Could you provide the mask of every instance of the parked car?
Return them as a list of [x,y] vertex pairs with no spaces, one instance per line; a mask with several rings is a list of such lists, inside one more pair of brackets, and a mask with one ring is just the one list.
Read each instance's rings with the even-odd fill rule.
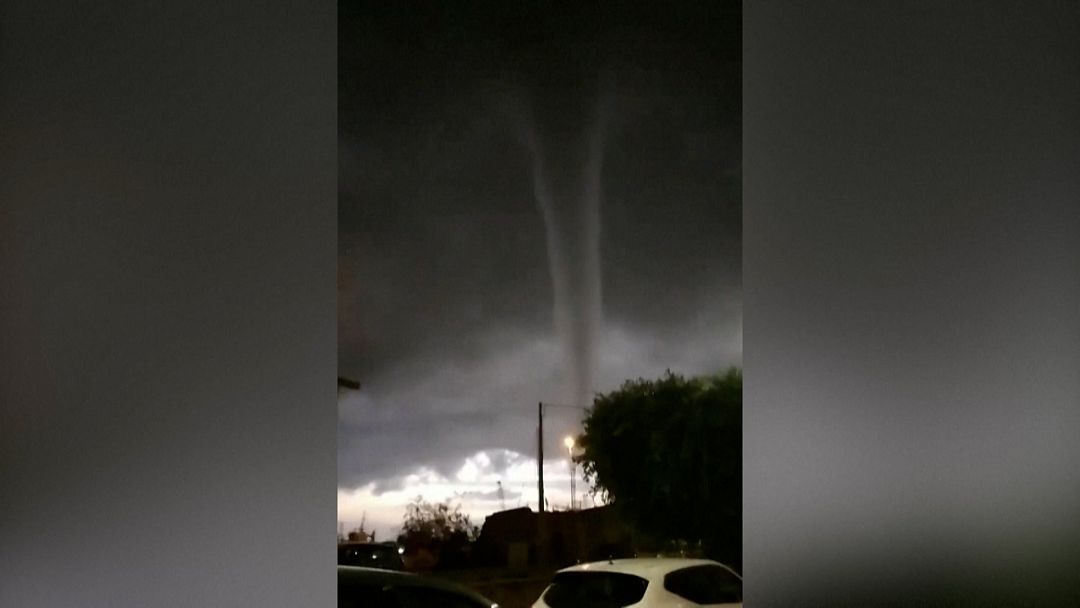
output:
[[729,567],[711,560],[679,558],[633,558],[579,564],[559,571],[532,608],[643,608],[708,606],[742,607],[742,577]]
[[359,566],[392,570],[404,570],[404,564],[400,549],[394,544],[382,544],[363,542],[347,542],[338,545],[338,553],[337,564],[345,566]]
[[338,566],[338,608],[498,608],[497,604],[477,593],[464,587],[435,578],[408,573],[362,567]]

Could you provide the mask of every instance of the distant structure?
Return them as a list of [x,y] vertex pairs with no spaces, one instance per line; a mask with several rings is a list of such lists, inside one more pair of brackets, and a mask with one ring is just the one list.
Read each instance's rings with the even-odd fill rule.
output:
[[500,479],[497,483],[498,488],[497,492],[500,504],[500,511],[504,511],[506,510],[504,490]]
[[611,506],[573,511],[553,511],[539,512],[523,507],[494,513],[485,519],[475,551],[479,563],[494,567],[522,568],[527,566],[548,565],[561,567],[585,561],[594,561],[611,557],[632,557],[639,545],[643,548],[650,542],[620,518]]

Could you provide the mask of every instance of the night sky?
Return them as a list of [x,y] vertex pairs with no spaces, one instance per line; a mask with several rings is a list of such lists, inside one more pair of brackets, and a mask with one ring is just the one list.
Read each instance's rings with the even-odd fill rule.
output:
[[[678,8],[543,8],[530,3],[342,3],[339,21],[339,374],[363,382],[362,391],[342,393],[339,400],[339,517],[351,528],[363,514],[385,535],[399,526],[404,501],[421,493],[429,500],[458,496],[477,521],[500,506],[495,481],[503,481],[505,506],[535,506],[535,414],[537,401],[571,401],[565,336],[556,331],[555,299],[544,214],[535,192],[535,159],[521,139],[516,109],[530,108],[532,129],[547,146],[546,165],[567,174],[579,163],[574,150],[601,99],[605,107],[599,176],[599,263],[602,323],[596,324],[595,369],[588,383],[594,391],[612,390],[628,378],[657,376],[667,369],[688,374],[711,372],[741,361],[740,4],[723,2],[678,3]],[[547,420],[548,498],[554,504],[567,502],[565,452],[560,450],[562,436],[576,431],[579,413],[556,408]]]

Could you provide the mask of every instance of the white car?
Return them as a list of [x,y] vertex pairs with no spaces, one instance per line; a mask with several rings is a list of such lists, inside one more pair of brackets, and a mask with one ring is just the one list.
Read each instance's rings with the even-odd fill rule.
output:
[[576,565],[559,571],[537,601],[533,604],[533,608],[673,608],[705,606],[742,607],[742,579],[734,570],[718,562],[702,559],[672,558],[634,558],[613,560]]

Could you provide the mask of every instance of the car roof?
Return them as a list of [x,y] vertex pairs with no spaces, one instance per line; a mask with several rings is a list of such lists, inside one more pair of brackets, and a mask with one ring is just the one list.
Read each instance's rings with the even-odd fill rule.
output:
[[578,564],[561,570],[558,572],[613,572],[652,577],[664,575],[673,571],[689,567],[704,565],[720,566],[730,571],[741,578],[733,569],[713,560],[688,558],[663,557],[655,558],[631,558],[610,560]]
[[413,573],[356,566],[338,566],[338,583],[392,585],[425,588],[453,592],[467,596],[490,605],[495,603],[467,587],[433,577],[417,575]]

